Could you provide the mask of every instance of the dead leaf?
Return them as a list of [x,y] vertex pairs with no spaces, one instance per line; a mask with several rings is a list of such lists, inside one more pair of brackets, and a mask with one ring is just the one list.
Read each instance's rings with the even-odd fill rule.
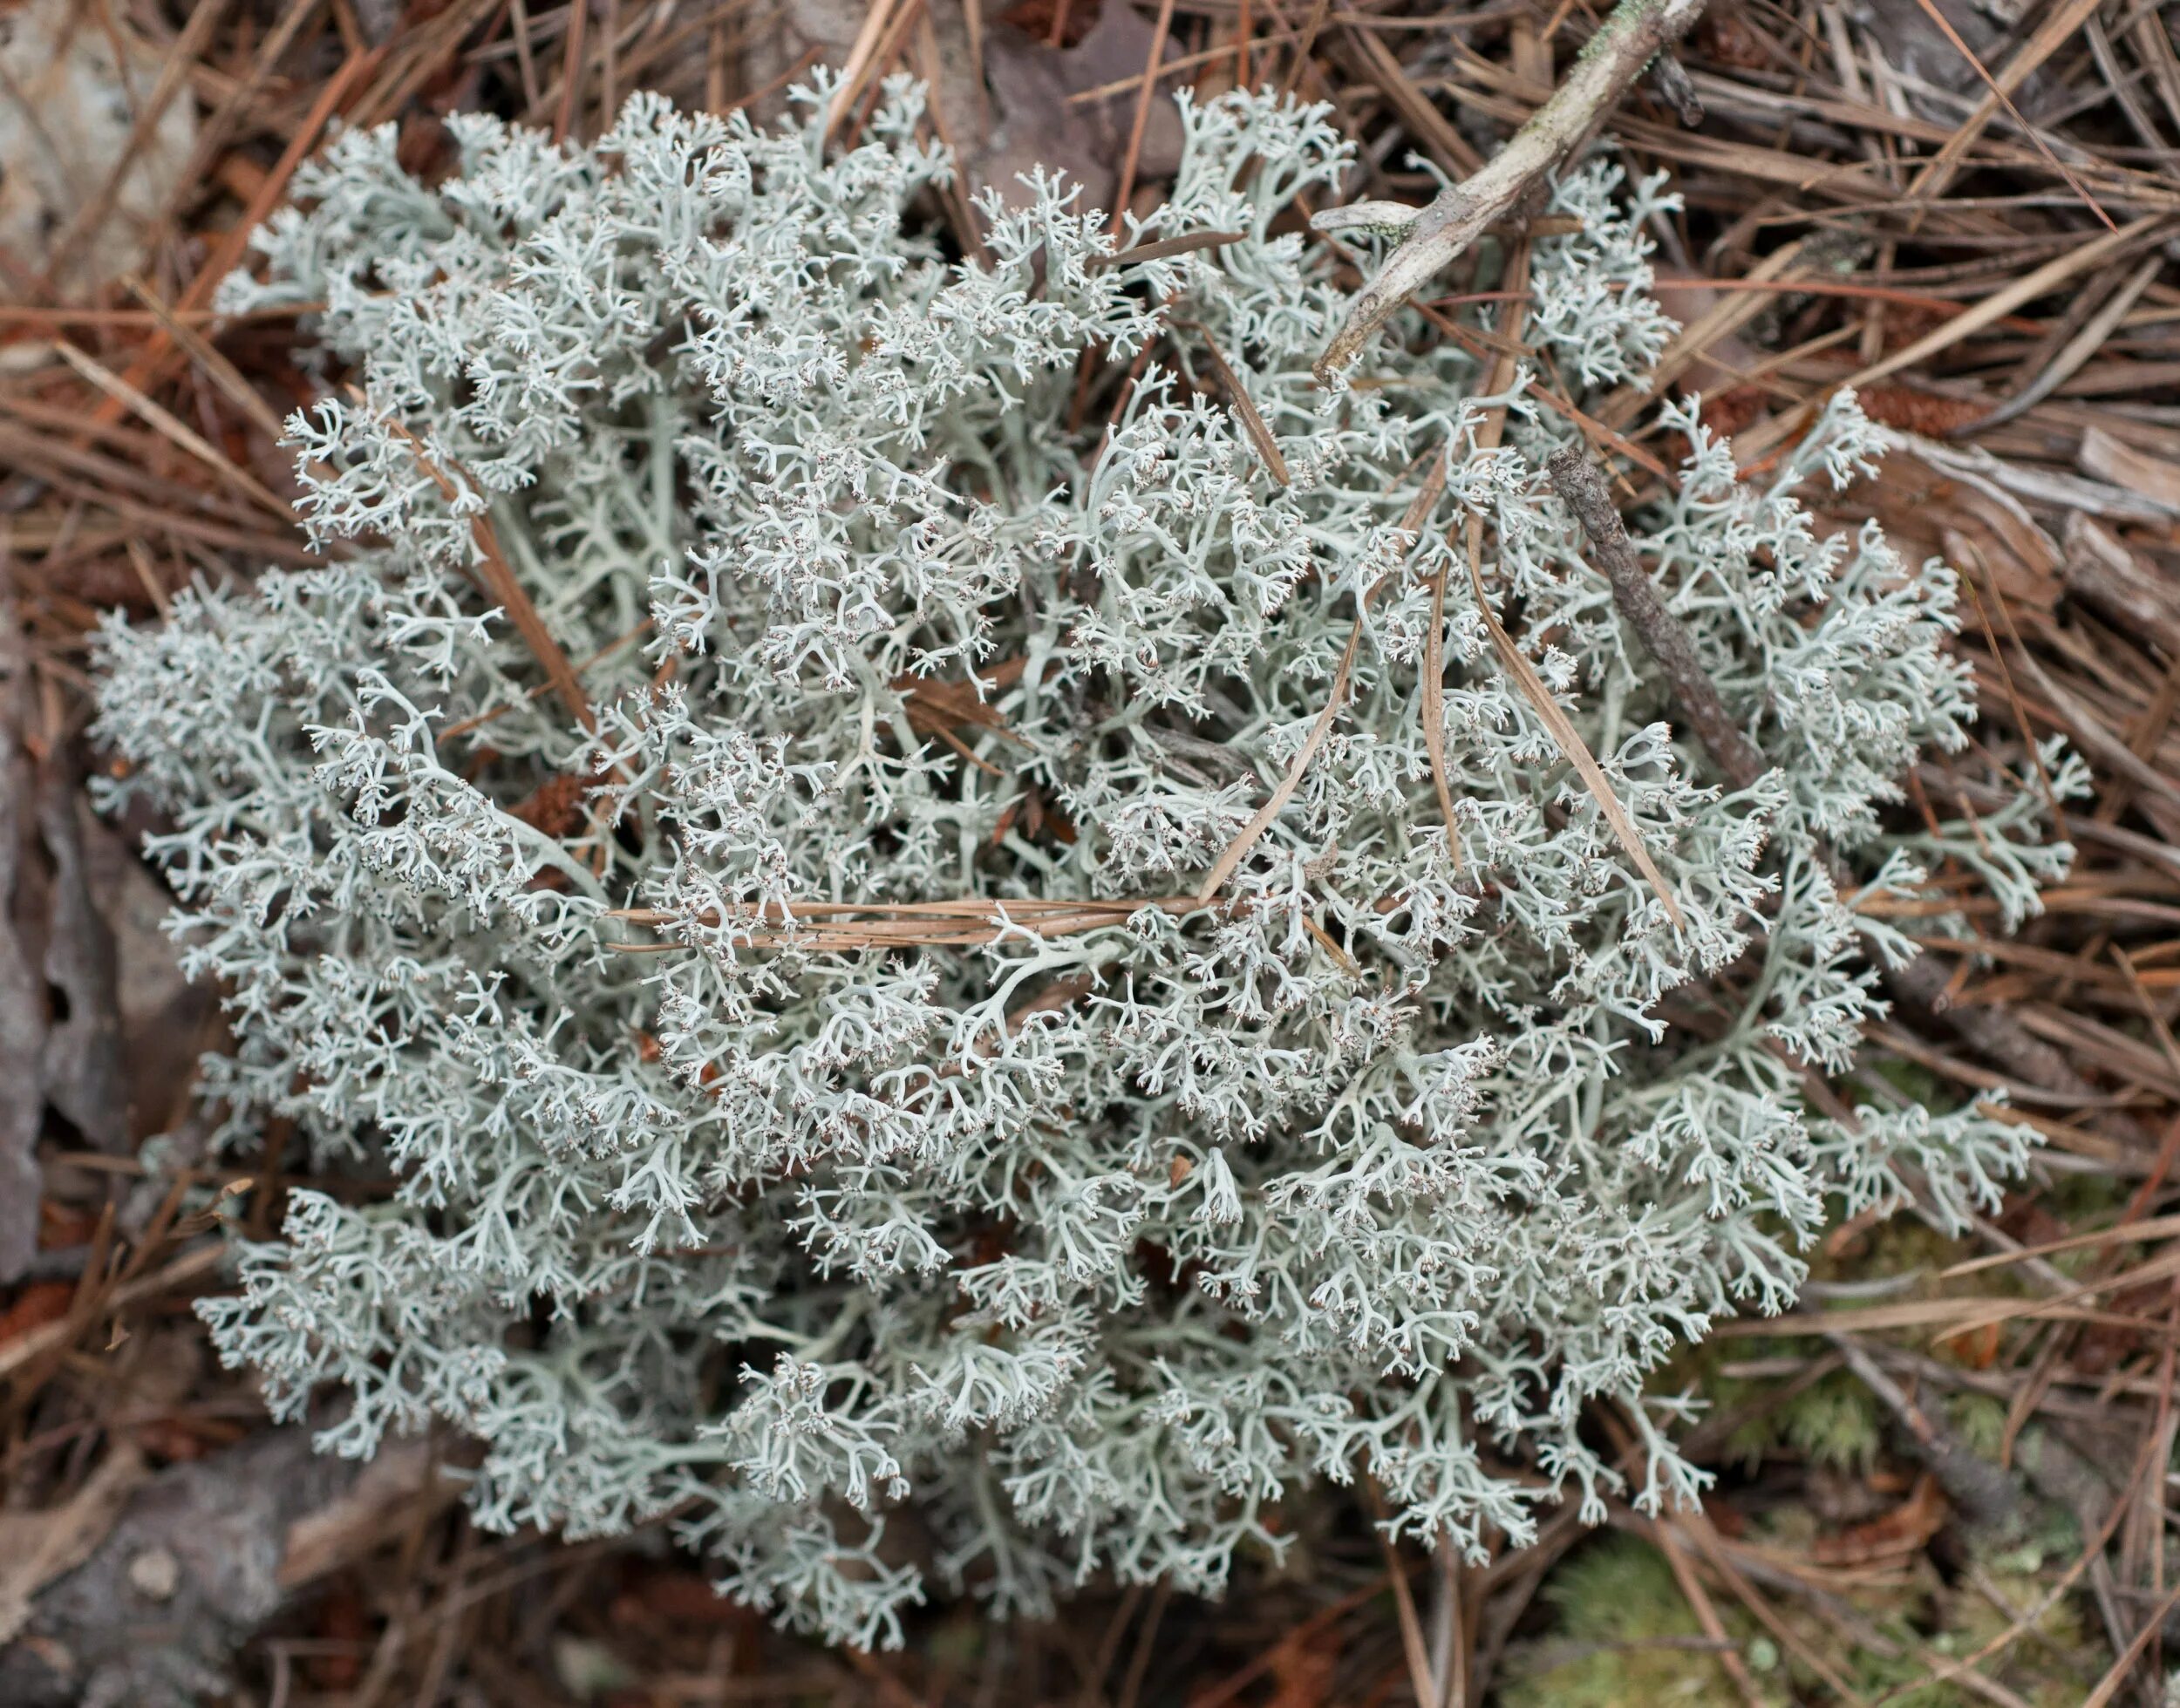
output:
[[697,1572],[650,1568],[638,1573],[611,1603],[607,1615],[610,1623],[623,1630],[685,1630],[710,1627],[753,1632],[762,1625],[760,1616],[743,1605],[719,1595],[709,1579]]
[[[1926,121],[1952,126],[1961,122],[1960,103],[1944,101],[1927,91],[1942,91],[1972,102],[1986,88],[1973,62],[1967,58],[1914,0],[1856,8],[1858,21],[1890,66],[1905,74],[1889,86],[1898,89],[1911,112]],[[1987,66],[2005,58],[2007,38],[1970,0],[1937,0],[1938,9],[1962,42]],[[2045,71],[2034,71],[2014,95],[2014,104],[2027,117],[2038,117],[2054,99],[2064,98],[2065,88]],[[2018,8],[2020,0],[2004,0],[2010,8]]]
[[1267,1708],[1320,1708],[1330,1700],[1339,1653],[1337,1633],[1328,1633],[1321,1642],[1308,1642],[1293,1634],[1282,1640],[1271,1657],[1271,1669],[1276,1690]]
[[917,734],[928,735],[969,727],[1005,733],[1004,719],[975,684],[918,677],[909,673],[896,679],[889,686],[902,697],[911,729]]
[[1936,1349],[1940,1354],[1966,1368],[1979,1371],[1989,1369],[1995,1361],[2000,1346],[2000,1329],[1999,1324],[1987,1323],[1962,1335],[1944,1337],[1936,1343]]
[[1985,401],[1942,396],[1908,384],[1881,382],[1858,389],[1856,397],[1867,418],[1903,432],[1938,439],[1989,413],[1990,405]]
[[554,773],[528,795],[508,809],[508,815],[555,840],[562,839],[583,823],[585,798],[601,782],[599,776]]
[[217,1041],[218,994],[183,975],[174,941],[162,927],[174,906],[174,897],[136,854],[137,838],[133,827],[117,827],[99,816],[79,793],[74,805],[90,900],[111,935],[115,970],[128,1141],[171,1130],[186,1112],[199,1056]]
[[359,1559],[381,1541],[414,1523],[420,1513],[434,1511],[456,1499],[461,1486],[439,1443],[409,1439],[384,1446],[344,1493],[297,1521],[286,1534],[277,1578],[283,1589],[292,1589]]
[[118,1154],[128,1149],[128,1105],[125,1080],[114,932],[92,898],[85,861],[81,782],[72,767],[58,758],[38,769],[37,813],[41,837],[51,862],[47,935],[42,964],[52,1008],[40,1059],[45,1099],[98,1150]]
[[369,1651],[372,1621],[354,1572],[336,1578],[319,1600],[315,1624],[316,1634],[327,1646],[327,1651],[304,1660],[305,1675],[321,1690],[351,1691],[359,1680],[364,1655]]
[[3,1310],[0,1310],[0,1346],[67,1317],[75,1290],[72,1283],[62,1281],[33,1283],[22,1288]]
[[1059,40],[1053,44],[1069,49],[1079,44],[1095,25],[1101,13],[1102,0],[1017,0],[999,14],[1001,20],[1036,40],[1050,40],[1056,23],[1059,26]]
[[[1082,183],[1090,205],[1109,206],[1134,117],[1137,91],[1124,89],[1097,101],[1073,104],[1071,97],[1141,76],[1149,62],[1155,26],[1132,6],[1115,0],[1100,7],[1095,24],[1074,48],[1055,49],[1002,23],[985,41],[985,65],[992,106],[991,126],[982,133],[954,121],[950,131],[964,151],[972,188],[990,184],[1010,203],[1020,203],[1025,194],[1018,178],[1038,164],[1064,169],[1070,182]],[[1136,176],[1138,185],[1169,176],[1178,167],[1182,134],[1178,112],[1170,99],[1156,99],[1149,108]]]
[[1895,1561],[1921,1550],[1944,1525],[1951,1511],[1935,1477],[1928,1473],[1920,1476],[1905,1500],[1877,1518],[1855,1526],[1834,1536],[1817,1538],[1811,1548],[1811,1558],[1818,1564],[1830,1566],[1862,1566]]

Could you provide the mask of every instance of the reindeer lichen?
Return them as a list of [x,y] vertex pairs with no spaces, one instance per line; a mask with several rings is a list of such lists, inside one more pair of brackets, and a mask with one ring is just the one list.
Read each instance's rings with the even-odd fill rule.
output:
[[[479,1521],[607,1534],[674,1507],[734,1594],[840,1640],[889,1642],[927,1584],[1033,1609],[1092,1571],[1214,1590],[1240,1549],[1285,1550],[1277,1510],[1319,1480],[1374,1479],[1393,1532],[1474,1551],[1489,1526],[1520,1541],[1542,1507],[1629,1487],[1584,1419],[1608,1404],[1640,1439],[1631,1494],[1647,1507],[1698,1488],[1652,1372],[1727,1314],[1788,1306],[1828,1216],[1904,1201],[1956,1221],[2023,1162],[2022,1132],[1976,1113],[1869,1106],[1845,1122],[1804,1106],[1805,1075],[1850,1065],[1881,964],[1914,949],[1875,908],[1945,854],[1976,863],[2018,912],[2063,862],[2016,779],[2006,811],[1904,834],[1882,811],[1921,751],[1959,746],[1972,705],[1947,569],[1818,526],[1797,494],[1865,469],[1884,437],[1844,396],[1754,485],[1686,406],[1666,409],[1693,454],[1629,522],[1662,593],[1770,770],[1736,792],[1672,727],[1674,709],[1541,470],[1576,429],[1531,391],[1638,384],[1672,330],[1645,293],[1659,186],[1589,164],[1556,191],[1579,232],[1536,240],[1532,364],[1489,395],[1482,356],[1408,311],[1363,368],[1321,389],[1310,366],[1343,309],[1334,256],[1289,209],[1338,195],[1348,153],[1324,111],[1242,92],[1182,107],[1189,146],[1167,206],[1116,234],[1053,178],[981,206],[984,255],[951,260],[928,195],[950,170],[897,84],[851,147],[828,145],[822,78],[781,130],[634,99],[596,146],[562,146],[484,117],[453,120],[460,169],[431,188],[397,165],[392,130],[349,133],[305,170],[224,305],[317,303],[316,337],[355,378],[292,422],[317,567],[181,595],[168,623],[104,629],[100,732],[169,826],[155,835],[191,971],[223,987],[235,1042],[203,1071],[226,1145],[291,1134],[296,1165],[392,1190],[295,1193],[279,1239],[239,1249],[240,1291],[203,1306],[220,1348],[291,1414],[323,1384],[351,1398],[324,1445],[351,1455],[441,1419],[476,1437]],[[1550,693],[1666,881],[1646,881],[1539,710]],[[1425,729],[1421,662],[1442,582],[1444,819]],[[1543,688],[1509,677],[1474,595],[1462,538],[1482,519],[1481,582]],[[1204,878],[1288,784],[1292,791],[1213,894]]]

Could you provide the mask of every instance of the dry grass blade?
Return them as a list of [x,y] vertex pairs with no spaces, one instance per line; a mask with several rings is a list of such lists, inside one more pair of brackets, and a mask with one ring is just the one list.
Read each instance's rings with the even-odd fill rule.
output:
[[1756,1590],[1721,1543],[1720,1538],[1700,1507],[1674,1515],[1672,1525],[1693,1545],[1709,1568],[1734,1596],[1788,1652],[1822,1681],[1838,1701],[1856,1708],[1870,1708],[1869,1699],[1855,1690],[1847,1678]]
[[[1382,1528],[1373,1524],[1380,1553],[1385,1561],[1393,1599],[1404,1664],[1419,1708],[1441,1708],[1439,1691],[1413,1594],[1396,1546]],[[1370,1508],[1374,1517],[1382,1514],[1382,1502],[1373,1485],[1367,1487]]]
[[1720,1325],[1713,1332],[1725,1338],[1796,1336],[1859,1335],[1912,1330],[1930,1330],[1932,1341],[1953,1338],[1983,1324],[2034,1319],[2101,1322],[2133,1330],[2143,1326],[2141,1319],[2074,1305],[2061,1300],[2023,1300],[2007,1296],[1979,1295],[1954,1298],[1913,1300],[1816,1311],[1796,1311],[1772,1318],[1737,1320]]
[[1291,96],[1298,92],[1305,71],[1311,64],[1311,56],[1329,13],[1331,0],[1311,0],[1311,8],[1280,86],[1282,94]]
[[1468,176],[1483,170],[1485,160],[1441,113],[1427,94],[1418,88],[1392,50],[1374,30],[1350,25],[1348,33],[1366,69],[1407,126],[1448,171]]
[[[182,1253],[158,1270],[115,1287],[97,1303],[100,1313],[117,1311],[161,1293],[194,1287],[221,1269],[227,1255],[221,1243],[215,1240]],[[44,1324],[0,1345],[0,1378],[4,1378],[66,1346],[81,1330],[85,1324],[73,1317]]]
[[[566,142],[575,134],[580,91],[585,67],[583,50],[589,6],[585,0],[570,0],[560,98],[552,129],[552,139],[555,145]],[[865,26],[866,34],[884,10],[883,6],[874,6]],[[833,122],[837,123],[842,106],[836,103]]]
[[2180,1235],[2180,1214],[2120,1223],[2108,1228],[2055,1239],[1953,1264],[1939,1272],[1939,1278],[1948,1280],[2055,1254],[2097,1247],[2146,1242]]
[[1637,828],[1588,746],[1523,652],[1502,624],[1487,595],[1476,554],[1468,554],[1468,568],[1473,595],[1501,664],[1516,684],[1564,756],[1575,768],[1611,831],[1657,895],[1675,928],[1686,929],[1686,922],[1668,882],[1651,856]]
[[[712,928],[729,923],[742,928],[744,938],[752,947],[827,949],[963,947],[984,945],[1010,937],[1055,938],[1124,924],[1134,913],[1148,908],[1178,917],[1200,911],[1205,904],[1196,896],[1158,896],[1117,899],[964,898],[948,902],[910,903],[796,902],[786,909],[769,905],[727,918],[710,913],[685,916],[657,909],[630,908],[610,911],[603,916],[654,929],[685,922]],[[617,943],[610,946],[627,953],[662,953],[677,947],[671,943]]]
[[1809,1313],[1794,1313],[1755,1324],[1728,1324],[1723,1332],[1738,1333],[1744,1326],[1763,1332],[1847,1335],[1911,1329],[1929,1329],[1934,1340],[1954,1339],[2012,1322],[2050,1317],[2087,1322],[2100,1321],[2150,1333],[2156,1330],[2141,1317],[2090,1309],[2076,1303],[2104,1294],[2121,1293],[2180,1275],[2180,1247],[2173,1247],[2129,1270],[2068,1287],[2051,1296],[2027,1298],[1987,1296],[1904,1301],[1892,1303]]

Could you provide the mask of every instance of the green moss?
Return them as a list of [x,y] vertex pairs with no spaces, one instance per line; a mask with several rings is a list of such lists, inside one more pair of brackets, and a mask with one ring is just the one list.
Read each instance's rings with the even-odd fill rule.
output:
[[2007,1406],[1992,1396],[1969,1392],[1957,1392],[1946,1397],[1945,1412],[1954,1434],[1961,1445],[1980,1457],[1997,1462],[2002,1454]]
[[1890,1084],[1910,1099],[1931,1109],[1934,1113],[1947,1113],[1959,1106],[1961,1100],[1954,1085],[1922,1065],[1888,1056],[1875,1056],[1863,1065],[1864,1071]]
[[[1612,1534],[1584,1547],[1553,1573],[1542,1595],[1557,1616],[1553,1631],[1511,1648],[1503,1699],[1508,1708],[1649,1708],[1649,1705],[1707,1705],[1735,1702],[1737,1694],[1714,1652],[1679,1645],[1703,1641],[1702,1630],[1661,1554],[1634,1538]],[[1752,1658],[1768,1658],[1776,1668],[1776,1650],[1755,1657],[1754,1622],[1744,1625],[1737,1609],[1724,1609],[1731,1635]],[[1786,1679],[1772,1672],[1757,1674],[1767,1702],[1790,1703]]]
[[1871,1468],[1884,1441],[1884,1423],[1877,1403],[1858,1379],[1843,1370],[1815,1384],[1774,1414],[1776,1435],[1804,1459],[1819,1466],[1862,1473]]

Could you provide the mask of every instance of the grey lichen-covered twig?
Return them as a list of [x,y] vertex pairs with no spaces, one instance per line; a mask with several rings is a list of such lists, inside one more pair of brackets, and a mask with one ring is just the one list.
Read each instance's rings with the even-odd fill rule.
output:
[[1405,238],[1352,303],[1347,317],[1315,365],[1320,383],[1352,361],[1379,327],[1408,296],[1461,255],[1484,229],[1514,212],[1549,171],[1563,160],[1661,50],[1678,41],[1701,15],[1707,0],[1622,0],[1583,51],[1564,82],[1482,170],[1440,194],[1414,220]]
[[1569,445],[1553,454],[1547,463],[1552,487],[1581,522],[1597,563],[1611,585],[1616,605],[1664,670],[1694,733],[1736,789],[1752,786],[1768,766],[1761,753],[1733,718],[1697,655],[1688,631],[1665,607],[1630,542],[1625,527],[1594,464],[1581,447]]
[[1978,1524],[1999,1528],[2011,1522],[2020,1509],[2020,1491],[2005,1470],[1973,1453],[1901,1387],[1851,1335],[1834,1332],[1826,1337],[1857,1378],[1904,1431],[1952,1504]]
[[[1734,789],[1754,785],[1767,766],[1761,752],[1733,718],[1697,654],[1688,630],[1665,606],[1637,555],[1596,466],[1581,447],[1569,445],[1550,457],[1547,469],[1554,488],[1576,515],[1589,540],[1592,555],[1611,585],[1616,607],[1661,669],[1693,732]],[[1954,1010],[1945,998],[1949,976],[1944,964],[1926,955],[1885,970],[1885,983],[1895,995],[1942,1019],[1979,1053],[2002,1063],[2030,1084],[2075,1099],[2093,1099],[2095,1091],[2053,1046],[2034,1037],[2004,1011],[1982,1006]],[[1835,880],[1844,888],[1850,880],[1834,857]]]

